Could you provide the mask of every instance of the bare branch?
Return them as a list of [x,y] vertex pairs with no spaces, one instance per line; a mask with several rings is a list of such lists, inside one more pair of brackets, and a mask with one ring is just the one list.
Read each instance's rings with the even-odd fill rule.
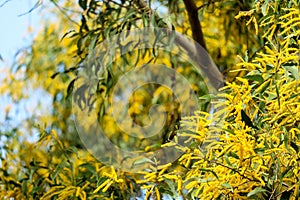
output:
[[[193,37],[196,42],[194,43],[189,40],[185,37],[180,34],[176,33],[175,42],[188,52],[189,57],[197,64],[197,66],[204,74],[209,80],[213,87],[217,90],[224,85],[223,76],[215,64],[210,57],[206,50],[202,31],[201,29],[199,20],[197,15],[196,22],[194,20],[196,19],[191,19],[192,23],[198,22],[197,25],[194,25],[193,32]],[[134,0],[134,3],[137,7],[139,11],[141,11],[154,14],[157,21],[161,20],[157,13],[156,13],[149,8],[147,4],[144,0]],[[189,9],[191,9],[194,14],[191,16],[194,16],[197,12],[197,8],[194,3],[192,6],[189,0],[184,0],[188,2]],[[167,34],[171,34],[172,30],[166,26],[162,28],[165,28]],[[198,36],[197,31],[201,31]]]
[[204,37],[199,19],[198,14],[198,9],[194,1],[192,0],[183,0],[184,3],[186,8],[189,19],[190,25],[191,26],[193,39],[197,42],[206,50],[207,50],[206,44],[204,38]]

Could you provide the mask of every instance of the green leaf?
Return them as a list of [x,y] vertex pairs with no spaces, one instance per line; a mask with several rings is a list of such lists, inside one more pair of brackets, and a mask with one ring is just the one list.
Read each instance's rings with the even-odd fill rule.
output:
[[279,108],[280,108],[280,99],[279,90],[277,84],[275,86],[277,96],[277,100]]
[[26,194],[28,192],[27,181],[26,180],[22,182],[22,190],[23,194]]
[[72,93],[74,88],[74,84],[76,80],[76,78],[72,80],[69,84],[67,90],[67,94],[66,99],[68,99],[71,94]]
[[65,166],[66,165],[65,160],[62,160],[56,167],[54,171],[52,171],[54,172],[50,174],[51,180],[55,180],[57,176],[61,171],[61,168],[62,170]]
[[248,196],[246,197],[250,197],[256,195],[260,193],[266,192],[267,190],[263,188],[259,187],[257,187],[246,195]]
[[260,84],[262,84],[264,81],[263,77],[260,75],[250,75],[243,77],[246,78],[246,79],[258,82]]
[[136,10],[134,9],[130,9],[127,13],[127,14],[123,20],[124,23],[127,22],[128,19],[135,16],[136,14]]
[[177,193],[173,182],[168,179],[164,178],[164,180],[167,184],[168,185],[173,197],[176,197],[177,200],[179,198]]
[[[71,33],[75,32],[75,34],[76,34],[75,30],[71,30],[67,32],[62,36],[63,37],[59,40],[61,41],[68,35]],[[73,36],[73,35],[72,34],[72,36]]]
[[75,146],[71,146],[67,148],[67,152],[68,151],[72,153],[75,153],[77,156],[78,150]]
[[149,18],[148,20],[148,14],[144,13],[142,13],[142,18],[143,26],[146,27],[147,27],[149,23],[148,22]]
[[228,183],[226,182],[227,183],[223,183],[220,185],[224,188],[230,189],[232,192],[233,190],[232,186]]
[[284,66],[284,68],[287,72],[291,73],[294,78],[298,81],[299,79],[299,72],[297,66],[293,65],[294,66]]
[[292,194],[293,194],[293,190],[291,190],[283,192],[280,198],[282,200],[289,200]]
[[239,159],[239,156],[235,153],[231,151],[228,153],[228,156],[238,159]]
[[53,79],[59,74],[61,73],[59,72],[54,73],[51,77],[51,79]]
[[219,179],[217,174],[215,174],[217,173],[212,170],[204,168],[200,168],[201,171],[210,172],[218,179]]
[[85,10],[87,9],[87,0],[79,0],[79,4],[82,9]]
[[242,121],[245,122],[246,125],[253,128],[258,129],[256,126],[254,126],[250,118],[245,112],[244,110],[241,110]]
[[224,131],[229,133],[233,135],[236,135],[233,130],[228,129],[224,128],[221,130],[225,130]]
[[81,164],[80,167],[84,168],[91,172],[91,173],[96,175],[97,173],[95,168],[92,164],[88,163],[83,163],[85,164]]
[[295,142],[291,142],[291,144],[290,144],[293,149],[297,152],[298,152],[299,148]]
[[231,167],[232,167],[232,165],[229,159],[228,155],[225,155],[224,157],[227,164]]
[[214,96],[211,94],[206,94],[204,95],[200,97],[199,96],[199,100],[203,100],[205,102],[210,102],[211,100]]
[[259,92],[259,93],[263,94],[265,91],[270,85],[270,81],[268,81]]
[[298,94],[293,94],[286,100],[290,100],[294,98],[299,96],[300,94],[300,93],[296,93]]
[[284,138],[284,144],[287,150],[290,152],[288,141],[289,139],[288,135],[289,136],[287,131],[285,127],[283,127],[284,131],[284,136],[283,134]]
[[143,165],[145,164],[152,163],[150,164],[154,164],[156,163],[151,160],[151,159],[144,157],[139,159],[138,159],[134,161],[133,166]]
[[249,60],[248,53],[248,49],[245,53],[245,61],[248,62]]
[[267,14],[267,10],[269,2],[270,1],[265,1],[261,9],[262,9],[262,12],[265,17]]

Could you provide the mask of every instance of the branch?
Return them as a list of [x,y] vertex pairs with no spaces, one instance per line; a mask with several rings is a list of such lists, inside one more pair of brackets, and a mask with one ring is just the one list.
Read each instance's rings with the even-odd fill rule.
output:
[[246,176],[237,170],[231,167],[219,162],[215,161],[215,164],[219,165],[225,168],[229,169],[238,174],[245,179],[249,180],[251,182],[260,182],[259,180],[255,178],[256,179],[252,179]]
[[205,7],[211,5],[209,4],[213,4],[219,1],[217,0],[213,1],[215,0],[211,0],[211,1],[204,3],[196,9],[199,10],[200,10]]
[[[194,26],[193,31],[194,42],[190,41],[185,37],[175,31],[175,38],[174,41],[184,49],[188,52],[189,57],[194,61],[196,65],[200,70],[200,71],[204,73],[203,76],[205,75],[209,80],[212,86],[217,90],[224,85],[223,76],[215,64],[210,57],[205,48],[206,48],[201,28],[200,23]],[[134,0],[134,3],[139,11],[145,12],[154,15],[156,21],[160,21],[162,20],[157,13],[150,9],[147,4],[144,0]],[[174,33],[173,29],[172,31],[165,23],[165,27],[163,27],[166,34],[170,34]],[[201,30],[201,34],[196,34],[196,30]],[[197,7],[193,7],[192,10],[197,12]],[[197,21],[199,22],[197,14]],[[196,19],[189,19],[193,21]]]
[[134,0],[134,4],[136,5],[139,10],[147,13],[153,14],[155,15],[155,19],[158,20],[159,20],[159,16],[155,13],[153,12],[151,8],[149,8],[145,0]]
[[198,9],[194,1],[192,0],[183,0],[184,3],[186,8],[189,20],[191,26],[193,39],[197,42],[206,50],[207,50],[207,48],[205,42],[204,37],[199,19],[198,14]]

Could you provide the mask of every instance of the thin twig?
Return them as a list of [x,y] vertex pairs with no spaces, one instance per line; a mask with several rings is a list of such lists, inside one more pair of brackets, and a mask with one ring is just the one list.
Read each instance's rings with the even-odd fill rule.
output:
[[5,2],[0,5],[0,7],[2,7],[10,1],[12,0],[6,0]]
[[254,179],[252,179],[248,177],[243,174],[242,174],[237,170],[228,166],[218,162],[213,162],[216,164],[222,166],[235,172],[236,173],[237,173],[242,177],[250,181],[259,182],[261,181]]
[[276,185],[274,189],[273,189],[269,198],[269,200],[271,200],[275,193],[278,187],[278,185]]
[[274,198],[275,199],[283,193],[293,188],[296,184],[290,187],[287,186],[289,185],[284,185],[287,187],[289,187],[284,190],[275,195]]
[[205,7],[210,5],[211,4],[218,2],[216,1],[211,1],[209,2],[203,3],[202,5],[197,8],[197,10],[200,10]]
[[53,0],[50,1],[58,8],[58,9],[64,16],[65,14],[65,17],[78,26],[80,26],[77,22],[70,18],[66,12]]
[[28,11],[24,13],[18,15],[18,17],[20,17],[30,13],[35,9],[39,7],[42,3],[41,0],[40,0],[38,1],[37,1],[35,5]]

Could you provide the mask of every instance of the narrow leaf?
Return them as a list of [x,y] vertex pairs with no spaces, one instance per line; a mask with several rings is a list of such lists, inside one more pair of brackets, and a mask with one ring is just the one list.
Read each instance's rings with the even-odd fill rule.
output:
[[243,77],[246,78],[246,79],[258,82],[260,84],[261,84],[265,81],[264,80],[261,75],[250,75]]
[[256,188],[247,194],[247,197],[250,197],[256,195],[260,193],[266,192],[267,190],[260,187],[258,187]]

